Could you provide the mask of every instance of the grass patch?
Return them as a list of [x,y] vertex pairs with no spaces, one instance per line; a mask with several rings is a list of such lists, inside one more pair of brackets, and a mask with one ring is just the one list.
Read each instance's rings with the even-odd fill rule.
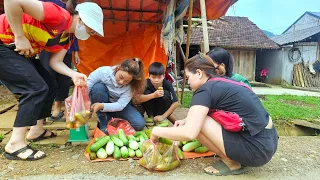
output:
[[[318,97],[301,96],[287,95],[266,95],[262,96],[259,96],[265,109],[269,112],[273,120],[290,120],[297,119],[310,121],[316,119],[320,119],[320,98]],[[182,107],[189,109],[192,97],[192,92],[185,92]]]

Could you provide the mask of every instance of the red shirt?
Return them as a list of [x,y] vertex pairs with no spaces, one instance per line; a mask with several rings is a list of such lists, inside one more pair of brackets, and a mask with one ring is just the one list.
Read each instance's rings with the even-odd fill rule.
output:
[[[72,22],[72,17],[69,12],[62,8],[50,2],[42,2],[44,11],[44,19],[41,21],[35,19],[27,14],[23,13],[22,20],[22,24],[24,33],[27,39],[30,41],[31,45],[35,51],[35,54],[38,54],[43,49],[49,52],[57,52],[64,48],[65,50],[69,49],[72,41],[69,35],[62,32],[66,30],[71,26]],[[14,35],[7,20],[5,13],[0,16],[0,40],[5,44],[14,43]]]

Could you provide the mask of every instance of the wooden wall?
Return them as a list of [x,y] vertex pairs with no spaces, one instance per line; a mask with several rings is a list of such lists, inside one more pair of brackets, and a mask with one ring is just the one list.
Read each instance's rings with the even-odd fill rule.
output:
[[243,50],[227,49],[232,55],[234,59],[234,67],[233,71],[236,73],[240,74],[246,78],[250,81],[254,81],[255,79],[255,72],[256,64],[255,66],[256,60],[256,54],[255,50]]

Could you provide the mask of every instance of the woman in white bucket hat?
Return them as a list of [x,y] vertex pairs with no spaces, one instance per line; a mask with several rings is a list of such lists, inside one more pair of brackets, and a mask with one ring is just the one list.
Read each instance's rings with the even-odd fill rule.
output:
[[[38,141],[44,139],[55,137],[54,133],[43,129],[43,120],[51,115],[52,100],[55,94],[55,83],[49,74],[35,57],[42,49],[53,53],[50,59],[50,65],[52,69],[61,74],[71,77],[75,85],[85,85],[87,80],[87,76],[78,72],[73,71],[63,63],[63,59],[72,42],[74,35],[79,39],[86,40],[92,35],[97,35],[104,36],[103,29],[103,13],[101,8],[96,4],[92,2],[88,2],[82,3],[77,6],[75,11],[71,13],[60,7],[50,2],[43,2],[35,0],[4,0],[4,4],[5,14],[0,15],[0,80],[14,94],[20,95],[18,112],[13,127],[12,135],[5,148],[4,158],[15,160],[36,160],[46,157],[45,153],[41,151],[35,150],[26,144],[25,139],[29,141]],[[26,134],[30,125],[30,131]]]

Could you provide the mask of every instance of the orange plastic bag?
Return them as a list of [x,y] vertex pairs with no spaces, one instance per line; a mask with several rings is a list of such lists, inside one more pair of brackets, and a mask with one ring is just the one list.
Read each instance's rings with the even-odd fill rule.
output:
[[128,136],[129,135],[134,135],[136,131],[134,129],[127,120],[122,119],[118,118],[113,118],[108,122],[107,129],[109,135],[118,134],[118,130],[121,129],[123,129],[125,134]]
[[65,99],[66,117],[67,127],[70,128],[77,128],[86,123],[91,116],[92,114],[90,111],[90,103],[88,91],[88,87],[86,86],[76,86],[75,85],[74,90],[72,95]]
[[150,140],[146,141],[142,144],[142,150],[143,156],[138,162],[140,165],[152,171],[168,171],[174,169],[180,165],[181,164],[180,160],[178,156],[178,142],[174,141],[172,145],[162,144],[164,143],[157,143],[155,144]]

